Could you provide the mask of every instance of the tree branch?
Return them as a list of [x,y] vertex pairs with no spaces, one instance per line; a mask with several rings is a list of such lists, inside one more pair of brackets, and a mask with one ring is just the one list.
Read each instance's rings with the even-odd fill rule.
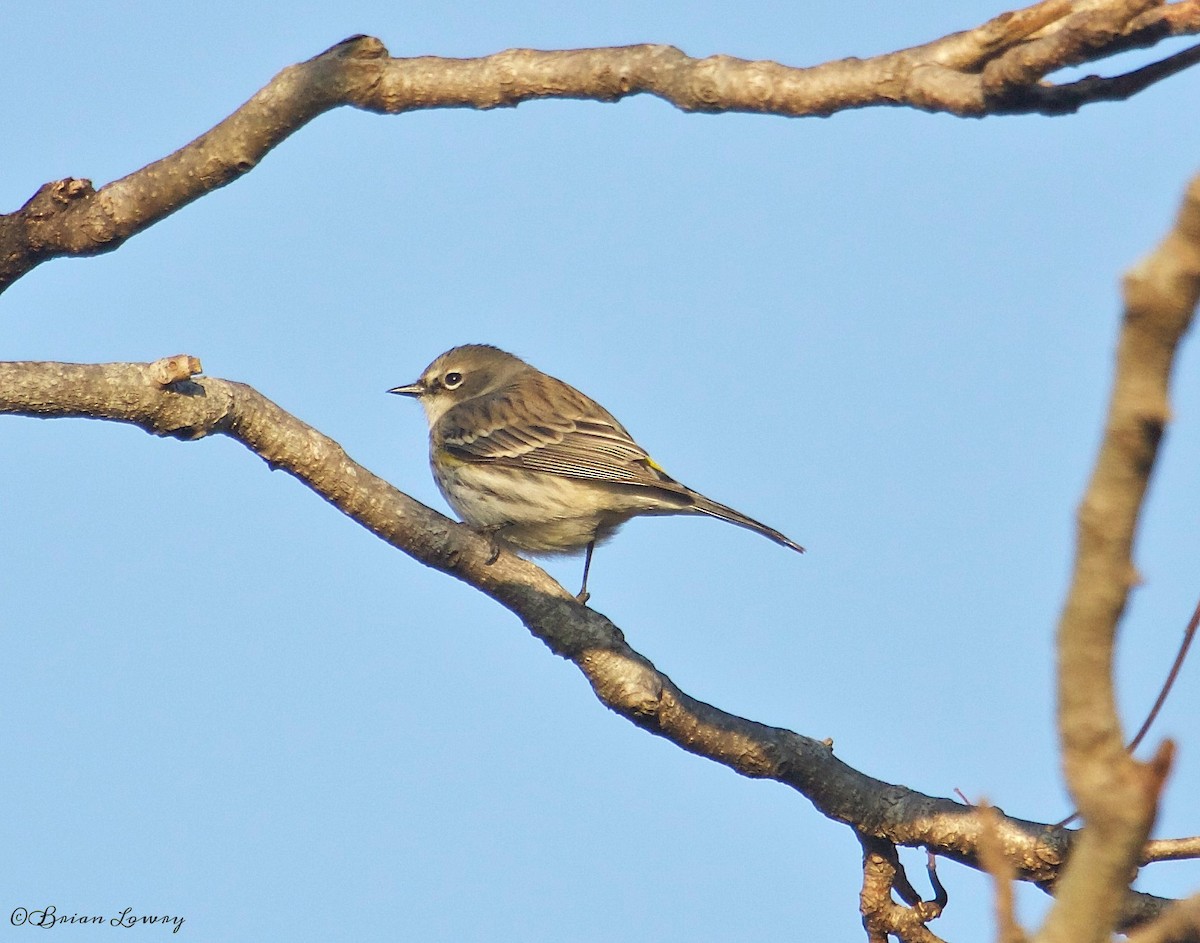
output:
[[1189,860],[1200,858],[1200,837],[1195,836],[1185,838],[1153,840],[1147,843],[1139,863],[1141,865],[1162,861],[1179,860]]
[[1138,931],[1128,936],[1128,943],[1173,943],[1195,937],[1200,931],[1200,894],[1176,903],[1157,919]]
[[[493,542],[421,504],[351,460],[340,446],[243,383],[198,376],[200,363],[184,354],[149,364],[0,363],[0,413],[37,417],[97,418],[133,424],[155,435],[191,440],[219,433],[239,441],[274,469],[284,470],[362,526],[419,561],[466,582],[503,604],[554,652],[574,662],[602,703],[638,726],[690,752],[714,760],[747,777],[774,779],[804,794],[824,816],[852,827],[861,839],[877,839],[885,844],[927,848],[939,855],[981,870],[979,847],[985,827],[1019,879],[1053,886],[1074,842],[1074,831],[1006,816],[996,809],[993,823],[987,825],[976,808],[874,779],[835,758],[831,744],[733,715],[689,696],[626,642],[621,631],[604,616],[585,607],[537,566],[505,550],[493,560]],[[1125,902],[1130,922],[1157,917],[1171,901],[1131,893]],[[914,939],[923,938],[915,927],[937,915],[927,904],[884,916],[902,922]]]
[[1105,435],[1092,476],[1078,512],[1077,551],[1071,586],[1059,624],[1058,719],[1067,784],[1085,822],[1039,940],[1107,941],[1118,921],[1121,891],[1128,886],[1156,813],[1158,797],[1170,765],[1173,749],[1168,740],[1149,763],[1139,763],[1127,753],[1116,706],[1112,675],[1115,634],[1137,574],[1132,559],[1132,547],[1141,508],[1169,414],[1168,391],[1175,354],[1200,298],[1200,180],[1197,176],[1189,186],[1175,226],[1156,250],[1126,276],[1124,314]]
[[850,58],[805,68],[717,55],[698,60],[669,45],[650,45],[558,51],[515,49],[476,59],[391,58],[380,40],[356,35],[307,61],[286,68],[226,120],[176,152],[96,191],[89,180],[68,179],[47,183],[17,212],[0,216],[0,292],[47,258],[101,254],[194,200],[252,170],[269,151],[321,113],[343,104],[392,115],[420,109],[462,107],[482,109],[513,106],[532,99],[565,98],[615,102],[631,94],[652,94],[690,113],[748,112],[792,117],[827,116],[843,110],[876,106],[903,106],[967,117],[995,114],[1064,114],[1092,102],[1126,98],[1194,63],[1199,55],[1192,49],[1128,74],[1109,79],[1091,78],[1057,87],[1042,80],[1052,72],[1178,36],[1200,33],[1200,0],[1045,0],[1023,10],[1003,14],[980,26],[919,46],[866,59]]
[[860,836],[863,852],[863,883],[860,895],[860,910],[870,943],[887,943],[889,936],[895,936],[904,943],[943,943],[942,939],[928,929],[927,924],[940,915],[942,906],[917,900],[906,907],[896,903],[891,896],[893,889],[908,884],[894,847],[889,841]]
[[984,804],[978,807],[984,820],[984,827],[981,834],[980,853],[981,862],[994,880],[994,903],[996,915],[997,939],[1000,943],[1026,943],[1027,937],[1017,918],[1012,884],[1014,877],[1012,866],[999,841],[996,829],[997,813],[990,805]]

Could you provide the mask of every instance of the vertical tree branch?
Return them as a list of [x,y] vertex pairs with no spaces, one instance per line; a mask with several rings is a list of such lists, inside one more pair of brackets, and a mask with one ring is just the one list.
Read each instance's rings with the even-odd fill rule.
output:
[[1057,899],[1039,938],[1056,941],[1107,941],[1116,922],[1120,903],[1153,820],[1158,793],[1170,761],[1170,748],[1163,748],[1151,764],[1138,764],[1126,751],[1116,707],[1112,674],[1115,634],[1132,586],[1139,580],[1131,558],[1135,530],[1165,425],[1169,419],[1168,386],[1177,348],[1192,319],[1200,292],[1200,176],[1189,185],[1176,225],[1156,250],[1125,277],[1125,309],[1105,434],[1095,469],[1078,512],[1077,550],[1073,578],[1059,626],[1058,718],[1067,785],[1086,823],[1056,890]]

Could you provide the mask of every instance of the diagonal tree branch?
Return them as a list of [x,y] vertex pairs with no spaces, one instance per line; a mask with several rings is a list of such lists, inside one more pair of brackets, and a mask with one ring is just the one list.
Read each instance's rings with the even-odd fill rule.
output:
[[[502,603],[554,652],[574,662],[603,704],[640,727],[748,777],[774,779],[804,794],[824,816],[852,827],[861,839],[879,840],[875,852],[896,845],[920,847],[980,870],[980,839],[986,827],[1020,879],[1052,887],[1076,838],[1071,830],[997,814],[989,826],[975,808],[872,778],[837,759],[830,743],[732,715],[690,696],[627,644],[621,631],[602,615],[578,604],[572,595],[534,564],[504,550],[492,562],[493,542],[412,499],[356,463],[337,444],[244,384],[199,376],[200,362],[183,355],[145,364],[0,363],[0,413],[37,417],[87,417],[130,423],[153,434],[190,440],[220,433],[241,442],[274,469],[286,471],[365,528],[421,562],[464,581]],[[941,910],[919,903],[911,909],[879,906],[880,919],[922,939],[920,928]],[[1126,899],[1127,920],[1137,922],[1155,917],[1171,902],[1132,893]],[[887,861],[873,859],[873,899]],[[1154,842],[1143,848],[1144,860],[1155,860]]]
[[996,114],[1064,114],[1089,103],[1128,97],[1196,62],[1195,52],[1180,53],[1127,75],[1055,85],[1043,81],[1051,72],[1200,31],[1200,0],[1047,0],[923,45],[866,59],[850,58],[805,68],[718,55],[696,60],[673,46],[651,45],[556,51],[513,49],[477,59],[391,58],[379,39],[354,36],[309,60],[286,68],[228,118],[178,151],[96,191],[89,180],[65,179],[45,184],[20,210],[0,217],[0,292],[46,259],[114,251],[127,239],[194,200],[252,170],[270,150],[319,115],[342,104],[391,115],[422,109],[511,107],[533,99],[562,98],[615,102],[634,94],[652,94],[688,112],[746,112],[794,117],[827,116],[842,110],[878,106],[901,106],[968,117]]

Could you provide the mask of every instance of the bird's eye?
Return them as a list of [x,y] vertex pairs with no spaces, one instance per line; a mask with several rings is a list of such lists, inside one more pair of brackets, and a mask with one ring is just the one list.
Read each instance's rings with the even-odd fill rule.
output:
[[443,379],[444,386],[448,390],[454,390],[462,384],[463,380],[463,375],[459,372],[452,371],[446,374]]

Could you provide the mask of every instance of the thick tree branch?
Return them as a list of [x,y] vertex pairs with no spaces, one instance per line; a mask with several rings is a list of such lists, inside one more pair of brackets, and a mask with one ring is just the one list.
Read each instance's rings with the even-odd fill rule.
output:
[[1168,742],[1148,764],[1139,763],[1127,753],[1116,706],[1112,675],[1115,633],[1137,575],[1132,559],[1133,541],[1142,505],[1169,414],[1168,391],[1175,354],[1200,298],[1200,179],[1192,180],[1174,227],[1157,249],[1125,277],[1125,309],[1105,434],[1094,472],[1078,512],[1077,550],[1072,583],[1059,625],[1058,717],[1067,784],[1085,822],[1040,939],[1056,941],[1106,941],[1118,921],[1121,891],[1127,887],[1152,823],[1173,751]]
[[48,258],[104,253],[188,203],[252,170],[270,150],[319,114],[343,104],[392,115],[428,108],[513,106],[532,99],[567,98],[614,102],[632,94],[653,94],[689,112],[749,112],[793,117],[830,115],[841,110],[883,105],[902,106],[969,117],[1022,113],[1063,114],[1091,102],[1125,98],[1195,62],[1200,53],[1190,50],[1129,74],[1107,79],[1091,78],[1058,86],[1043,81],[1050,73],[1134,48],[1152,46],[1168,37],[1200,33],[1200,0],[1045,0],[1026,9],[1001,15],[976,28],[911,48],[866,59],[850,58],[805,68],[717,55],[698,60],[671,46],[651,45],[559,51],[515,49],[476,59],[391,58],[380,40],[362,36],[350,38],[311,60],[286,68],[225,121],[174,153],[96,191],[88,180],[68,179],[45,184],[18,212],[0,216],[0,291]]
[[[606,706],[644,729],[748,777],[774,779],[803,793],[823,815],[852,827],[862,839],[878,839],[885,844],[922,847],[977,869],[983,828],[1020,879],[1053,886],[1071,848],[1075,832],[998,814],[988,827],[975,808],[874,779],[836,759],[831,744],[732,715],[689,696],[626,643],[621,631],[603,616],[578,604],[572,595],[531,562],[504,551],[491,563],[492,542],[413,500],[350,459],[337,444],[244,384],[194,375],[201,369],[197,360],[183,355],[147,364],[0,363],[0,412],[35,417],[91,417],[130,423],[156,435],[192,439],[222,433],[244,444],[272,468],[286,471],[358,523],[421,562],[463,580],[503,604],[556,653],[574,662]],[[888,911],[880,918],[903,923],[915,939],[922,938],[915,926],[937,914],[926,904],[905,913]],[[1127,903],[1130,920],[1156,916],[1170,901],[1130,894]],[[1154,856],[1153,843],[1144,850],[1147,861]]]

